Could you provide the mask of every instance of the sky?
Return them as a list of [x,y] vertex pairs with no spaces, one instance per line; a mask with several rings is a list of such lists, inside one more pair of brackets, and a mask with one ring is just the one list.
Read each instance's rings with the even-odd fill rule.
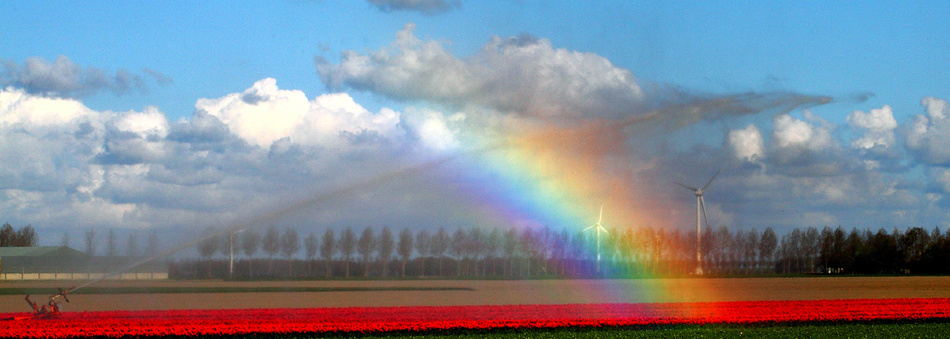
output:
[[319,231],[325,228],[549,227],[579,230],[593,222],[604,205],[604,224],[614,228],[645,227],[689,229],[695,226],[695,196],[675,183],[698,187],[720,170],[705,196],[709,224],[737,230],[775,228],[780,234],[794,228],[827,226],[866,229],[950,226],[950,71],[950,6],[939,2],[774,2],[747,1],[603,2],[414,0],[300,1],[105,2],[6,1],[0,7],[0,222],[37,227],[43,244],[58,243],[63,231],[78,239],[86,229],[153,230],[194,230],[246,222]]

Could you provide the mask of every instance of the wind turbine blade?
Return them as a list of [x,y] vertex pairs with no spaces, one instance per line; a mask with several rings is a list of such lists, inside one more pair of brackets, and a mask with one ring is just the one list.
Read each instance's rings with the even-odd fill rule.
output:
[[589,229],[597,227],[599,225],[592,225],[582,230],[582,232],[589,230]]
[[600,214],[597,225],[600,225],[602,221],[603,211],[603,207],[601,204],[600,210]]
[[693,192],[700,190],[696,188],[695,188],[682,184],[678,182],[674,182],[674,183],[690,190],[695,191]]
[[706,184],[706,185],[701,189],[705,191],[713,181],[720,172],[721,171],[721,167],[714,175]]
[[706,224],[708,230],[709,226],[710,227],[706,213],[704,201],[703,197],[700,196],[699,199],[702,210],[703,218]]

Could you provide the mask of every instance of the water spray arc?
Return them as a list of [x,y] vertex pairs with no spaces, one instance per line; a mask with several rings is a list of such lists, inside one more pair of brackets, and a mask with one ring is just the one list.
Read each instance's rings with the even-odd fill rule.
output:
[[[708,228],[709,224],[705,208],[703,195],[707,189],[719,173],[721,169],[718,170],[701,189],[692,187],[676,182],[676,184],[693,191],[697,199],[697,226],[696,265],[697,263],[695,274],[699,275],[703,275],[702,264],[702,256],[701,249],[702,251],[701,238],[701,221],[704,219]],[[702,220],[700,219],[700,213],[702,214]]]
[[[607,132],[621,132],[631,127],[650,122],[661,128],[676,129],[703,119],[706,115],[717,116],[754,114],[767,110],[774,110],[786,112],[796,108],[807,108],[832,102],[832,98],[786,93],[747,93],[736,95],[706,98],[700,97],[666,105],[658,105],[632,108],[627,116],[614,119],[592,119],[593,122],[555,130],[524,134],[421,163],[397,169],[327,191],[318,192],[290,204],[280,206],[262,214],[236,222],[218,232],[185,241],[159,254],[144,259],[113,271],[98,279],[88,281],[71,290],[80,289],[106,279],[113,278],[128,270],[194,246],[204,240],[249,228],[269,220],[275,220],[294,212],[335,199],[339,199],[384,184],[436,168],[460,158],[476,156],[502,149],[518,147],[526,142],[571,139],[579,140],[590,137],[603,135]],[[606,233],[598,220],[598,247],[601,232]],[[701,195],[697,193],[698,198],[701,204]],[[598,249],[598,265],[600,256]]]

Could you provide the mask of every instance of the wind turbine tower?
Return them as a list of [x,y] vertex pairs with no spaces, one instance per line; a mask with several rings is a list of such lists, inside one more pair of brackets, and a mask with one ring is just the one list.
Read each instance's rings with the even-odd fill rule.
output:
[[705,209],[703,195],[712,182],[719,173],[721,169],[718,170],[701,189],[692,187],[676,182],[676,184],[693,191],[697,199],[697,229],[696,261],[697,265],[695,274],[699,275],[703,274],[702,266],[701,241],[701,225],[700,212],[702,215],[702,219],[706,221],[708,227],[708,220]]
[[582,231],[585,231],[593,229],[596,234],[596,249],[597,253],[596,264],[596,269],[599,273],[600,269],[601,255],[600,245],[601,241],[601,234],[609,234],[606,229],[602,226],[603,206],[601,206],[600,210],[600,214],[597,223],[586,228]]

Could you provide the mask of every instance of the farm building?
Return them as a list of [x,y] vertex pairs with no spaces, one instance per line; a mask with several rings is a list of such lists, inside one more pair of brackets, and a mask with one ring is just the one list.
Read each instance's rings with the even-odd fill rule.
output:
[[131,263],[133,259],[122,257],[103,257],[89,256],[84,253],[68,247],[58,246],[41,246],[37,247],[0,247],[0,281],[19,280],[82,280],[99,279],[144,280],[168,279],[168,268],[163,264],[151,264],[144,265],[110,275],[109,273],[127,266]]

